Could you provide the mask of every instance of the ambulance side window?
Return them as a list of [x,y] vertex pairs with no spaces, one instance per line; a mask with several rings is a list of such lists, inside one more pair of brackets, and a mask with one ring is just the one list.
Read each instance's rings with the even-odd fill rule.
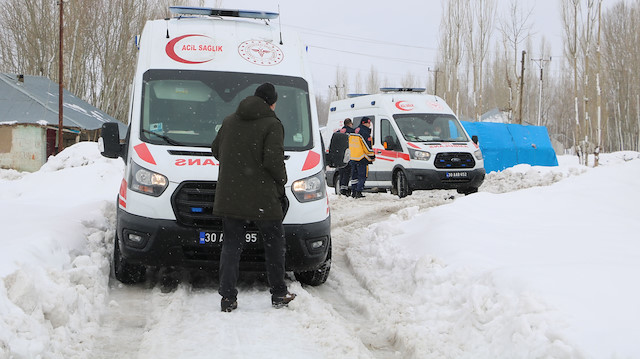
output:
[[396,133],[389,120],[385,119],[381,119],[381,126],[380,130],[382,143],[385,149],[389,150],[398,151],[402,151],[402,149]]

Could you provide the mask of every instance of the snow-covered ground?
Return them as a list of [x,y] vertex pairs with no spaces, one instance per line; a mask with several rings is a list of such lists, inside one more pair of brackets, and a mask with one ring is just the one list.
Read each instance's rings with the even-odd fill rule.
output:
[[603,154],[599,168],[581,167],[573,157],[560,157],[560,167],[548,168],[523,165],[488,175],[479,193],[464,197],[452,191],[421,191],[401,200],[390,194],[370,194],[360,200],[330,195],[333,224],[333,267],[327,283],[318,287],[304,287],[291,280],[289,288],[299,296],[286,310],[271,309],[267,287],[262,280],[247,275],[241,285],[237,312],[220,313],[215,274],[201,282],[185,280],[174,292],[164,293],[152,282],[136,286],[123,286],[109,276],[115,221],[115,201],[123,169],[122,161],[101,158],[94,143],[81,143],[64,150],[34,174],[0,169],[0,359],[13,358],[416,358],[640,358],[640,286],[640,219],[640,154],[634,151]]

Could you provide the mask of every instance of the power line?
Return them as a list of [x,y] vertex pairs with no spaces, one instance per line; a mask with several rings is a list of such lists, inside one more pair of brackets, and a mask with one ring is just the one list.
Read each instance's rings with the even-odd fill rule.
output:
[[[318,65],[331,67],[336,68],[340,67],[341,68],[356,71],[362,71],[366,72],[370,70],[370,69],[361,68],[357,68],[353,67],[340,65],[336,64],[330,64],[319,62],[314,61],[310,61],[311,64],[315,64]],[[375,68],[378,73],[381,74],[397,76],[403,76],[407,74],[408,73],[398,73],[385,71],[381,71],[380,68],[374,66]]]
[[316,34],[321,35],[325,37],[330,37],[347,40],[355,40],[359,42],[364,42],[377,44],[381,45],[385,45],[403,47],[414,49],[418,49],[432,51],[438,51],[437,48],[421,46],[402,44],[395,42],[382,41],[378,39],[367,38],[365,37],[354,36],[337,33],[322,31],[317,30],[298,26],[290,25],[285,25],[292,28],[302,29],[301,33],[307,33],[312,35]]
[[408,60],[404,58],[391,57],[376,55],[369,54],[361,52],[343,50],[335,49],[323,46],[309,45],[309,47],[326,50],[331,51],[346,53],[355,55],[366,56],[370,58],[385,59],[400,62],[408,63],[418,65],[423,65],[428,62],[416,60]]

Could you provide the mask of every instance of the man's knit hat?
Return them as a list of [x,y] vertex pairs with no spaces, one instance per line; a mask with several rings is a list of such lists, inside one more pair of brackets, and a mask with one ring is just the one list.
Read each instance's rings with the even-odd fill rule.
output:
[[277,101],[278,96],[276,91],[274,85],[270,83],[264,83],[257,88],[254,95],[261,98],[265,100],[266,103],[271,106],[273,104]]

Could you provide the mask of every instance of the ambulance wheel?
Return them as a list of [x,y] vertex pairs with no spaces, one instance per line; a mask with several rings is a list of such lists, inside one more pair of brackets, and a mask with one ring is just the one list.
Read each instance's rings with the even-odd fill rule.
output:
[[330,271],[331,265],[331,245],[329,245],[329,249],[327,257],[324,263],[318,268],[312,271],[294,272],[295,277],[300,283],[312,286],[317,286],[325,283],[328,277]]
[[478,192],[478,188],[472,187],[468,187],[470,188],[461,188],[457,189],[457,192],[461,194],[467,195]]
[[404,172],[400,170],[396,172],[394,183],[395,190],[395,194],[397,194],[399,198],[403,198],[411,194],[411,192],[408,185],[408,181]]
[[113,261],[114,275],[117,280],[125,284],[132,284],[144,282],[146,279],[146,267],[143,265],[132,264],[122,257],[117,236],[116,236],[115,240]]

